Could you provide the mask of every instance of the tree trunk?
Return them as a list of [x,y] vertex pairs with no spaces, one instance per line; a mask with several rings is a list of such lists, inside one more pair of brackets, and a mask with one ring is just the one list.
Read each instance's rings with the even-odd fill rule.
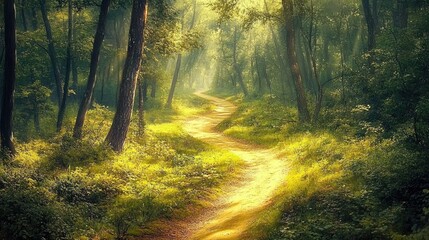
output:
[[[275,47],[275,51],[277,59],[278,62],[280,66],[279,71],[281,75],[280,78],[281,79],[282,97],[285,103],[287,102],[286,96],[286,84],[287,84],[289,92],[288,93],[292,98],[293,94],[293,87],[291,82],[288,77],[289,73],[286,69],[287,65],[288,65],[285,60],[281,53],[282,51],[278,40],[274,30],[272,24],[269,24],[270,31],[272,36]],[[267,14],[271,14],[270,13],[266,0],[264,0],[265,10]],[[270,94],[271,92],[271,86],[270,88]]]
[[14,95],[16,76],[16,23],[15,4],[14,0],[8,0],[4,2],[4,26],[5,32],[4,36],[5,44],[5,53],[4,76],[2,104],[0,123],[1,148],[13,156],[16,152],[13,142],[12,123],[14,100],[13,95]]
[[117,106],[117,110],[114,117],[112,125],[105,141],[114,149],[112,150],[119,152],[123,150],[124,144],[129,128],[134,102],[136,86],[140,68],[143,51],[144,37],[144,33],[147,17],[147,0],[134,0],[133,3],[129,36],[127,55],[122,76],[122,79],[119,94],[119,98]]
[[27,22],[25,11],[25,0],[21,0],[21,5],[20,3],[21,7],[20,5],[21,11],[20,11],[21,13],[22,23],[24,32],[28,31]]
[[294,8],[292,0],[282,0],[282,4],[284,13],[285,21],[286,38],[287,50],[287,55],[288,57],[296,92],[297,102],[299,117],[300,121],[305,123],[310,121],[310,115],[308,109],[306,95],[304,87],[303,82],[301,71],[298,61],[296,51],[294,21]]
[[100,103],[101,104],[103,104],[104,100],[104,92],[106,79],[110,79],[111,68],[112,66],[111,67],[112,62],[110,60],[109,63],[107,70],[106,68],[107,73],[105,78],[102,78],[101,92]]
[[376,27],[373,15],[373,10],[372,12],[369,0],[362,0],[362,4],[365,18],[367,26],[368,34],[367,46],[369,51],[373,50],[376,46],[376,37],[375,39],[376,31]]
[[74,128],[73,133],[73,137],[80,139],[82,136],[82,130],[87,112],[90,106],[91,101],[96,82],[96,75],[99,59],[101,48],[104,38],[107,15],[110,3],[110,0],[103,0],[101,4],[100,10],[99,19],[93,45],[93,50],[91,55],[90,72],[88,78],[87,87],[80,105]]
[[237,27],[235,27],[234,32],[234,36],[233,55],[233,66],[236,73],[236,76],[241,89],[242,89],[244,96],[248,96],[248,92],[243,79],[242,72],[238,63],[237,54],[238,33]]
[[62,79],[60,74],[59,65],[57,60],[57,56],[53,40],[51,27],[50,24],[47,13],[46,4],[46,0],[39,0],[42,16],[46,32],[47,39],[48,41],[48,52],[51,62],[53,70],[56,85],[58,105],[60,108],[61,104],[62,94],[63,94],[62,87]]
[[142,83],[142,93],[143,101],[147,101],[148,95],[147,96],[148,92],[148,82],[145,78]]
[[[78,70],[75,56],[73,56],[72,59],[72,90],[73,88],[77,96],[79,96],[79,87]],[[80,98],[75,98],[78,99]]]
[[175,70],[172,82],[169,93],[168,98],[166,104],[166,108],[171,108],[172,106],[172,102],[174,94],[178,79],[181,65],[182,58],[182,54],[178,54]]
[[152,99],[156,98],[157,83],[154,79],[151,84],[151,90],[150,94],[151,98],[154,98]]
[[69,86],[71,71],[72,55],[71,51],[72,51],[73,29],[73,22],[72,1],[68,0],[68,30],[67,51],[66,68],[64,86],[63,91],[63,95],[61,103],[58,114],[57,123],[57,132],[61,131],[64,118],[67,104],[67,102]]

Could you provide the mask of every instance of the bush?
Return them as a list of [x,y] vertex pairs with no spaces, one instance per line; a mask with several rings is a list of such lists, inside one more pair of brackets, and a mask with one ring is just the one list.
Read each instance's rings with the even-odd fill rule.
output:
[[109,216],[109,221],[113,227],[115,231],[115,239],[121,240],[126,238],[128,232],[131,227],[139,226],[140,227],[147,222],[155,218],[161,214],[163,208],[155,202],[153,197],[147,195],[142,197],[128,196],[123,196],[119,198],[111,209]]
[[118,186],[118,180],[111,176],[98,174],[94,176],[90,176],[86,173],[82,172],[79,168],[69,173],[61,176],[60,176],[53,187],[54,192],[62,199],[67,202],[74,204],[82,202],[97,204],[105,202],[112,199],[120,193]]
[[0,180],[1,184],[0,189],[0,239],[70,239],[73,231],[72,224],[73,215],[66,215],[67,209],[60,204],[54,201],[53,195],[40,185],[39,179],[32,178],[32,176],[25,172],[17,170],[1,172]]
[[91,163],[99,163],[106,160],[111,159],[113,154],[111,149],[106,146],[102,145],[95,145],[89,142],[77,140],[69,136],[63,136],[60,146],[53,154],[52,158],[57,165],[63,168],[72,167],[82,166],[87,165]]

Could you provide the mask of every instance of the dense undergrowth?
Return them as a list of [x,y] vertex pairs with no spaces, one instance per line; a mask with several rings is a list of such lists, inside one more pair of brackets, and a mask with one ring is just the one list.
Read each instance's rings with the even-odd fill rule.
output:
[[238,111],[230,118],[219,124],[218,129],[231,136],[267,146],[275,147],[290,163],[290,169],[286,177],[286,185],[278,191],[277,202],[263,218],[273,218],[265,222],[275,222],[275,226],[262,229],[254,229],[255,235],[262,235],[264,239],[427,239],[429,215],[429,164],[427,151],[410,142],[405,133],[397,133],[385,138],[371,123],[362,121],[362,108],[351,111],[352,116],[330,119],[331,112],[326,111],[318,126],[297,124],[296,110],[285,106],[277,99],[268,96],[261,100],[236,100],[239,105]]
[[199,111],[206,111],[210,106],[205,102],[196,98],[185,98],[176,104],[177,108],[160,110],[149,110],[146,115],[147,123],[144,137],[138,136],[137,124],[132,125],[124,153],[116,154],[102,144],[113,113],[108,109],[99,105],[90,111],[84,132],[85,138],[81,141],[74,140],[67,131],[60,135],[37,139],[27,138],[25,142],[18,144],[18,154],[13,161],[5,161],[0,167],[0,239],[124,239],[140,232],[142,228],[155,219],[171,217],[173,213],[191,204],[197,204],[220,184],[222,179],[233,174],[240,162],[236,156],[218,149],[214,149],[188,135],[182,130],[180,120]]

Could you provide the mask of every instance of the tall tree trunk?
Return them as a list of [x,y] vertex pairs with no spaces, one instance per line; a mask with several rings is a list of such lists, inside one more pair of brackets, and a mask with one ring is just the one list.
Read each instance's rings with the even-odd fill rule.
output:
[[64,118],[67,104],[67,100],[68,96],[69,86],[71,71],[72,55],[71,51],[72,51],[73,29],[73,20],[72,1],[68,0],[68,30],[67,51],[66,68],[64,86],[62,99],[58,114],[57,123],[57,132],[61,131]]
[[313,0],[310,0],[310,25],[309,36],[307,39],[308,48],[310,57],[313,75],[314,81],[316,84],[316,102],[314,111],[313,116],[313,122],[317,122],[322,107],[323,95],[323,89],[320,81],[319,74],[317,66],[316,54],[317,38],[317,24],[315,21],[315,14],[314,9]]
[[27,20],[25,12],[25,4],[26,6],[25,0],[21,0],[20,9],[21,9],[20,13],[21,12],[22,23],[24,32],[28,31],[27,22]]
[[72,90],[73,88],[77,96],[79,96],[79,83],[78,70],[77,65],[76,58],[74,55],[72,58]]
[[111,146],[113,150],[119,152],[123,150],[124,144],[129,128],[134,102],[136,86],[140,68],[143,51],[144,37],[144,33],[147,17],[147,0],[133,0],[133,5],[131,19],[127,55],[122,76],[122,79],[119,94],[119,98],[115,115],[109,132],[105,141]]
[[111,69],[112,65],[111,67],[112,62],[110,60],[109,63],[107,70],[106,68],[107,73],[105,78],[102,79],[101,91],[100,104],[103,104],[104,100],[104,92],[106,79],[110,79]]
[[238,63],[237,54],[238,36],[238,32],[237,27],[235,27],[234,32],[234,36],[233,55],[233,66],[236,73],[236,76],[241,89],[242,89],[244,95],[247,96],[248,96],[248,91],[245,85],[244,80],[242,75],[242,71]]
[[13,142],[13,132],[12,119],[14,103],[14,95],[16,76],[16,25],[15,2],[14,0],[8,0],[4,2],[4,26],[5,54],[4,77],[2,104],[0,122],[1,148],[13,156],[16,152]]
[[53,70],[56,85],[57,95],[58,104],[59,108],[61,106],[62,94],[63,94],[62,87],[62,80],[59,68],[58,59],[57,61],[57,56],[53,40],[51,27],[50,24],[48,17],[46,6],[46,0],[39,0],[40,6],[41,11],[44,24],[47,38],[48,42],[48,54],[50,58]]
[[285,21],[286,38],[287,52],[288,57],[296,92],[298,112],[300,121],[305,123],[311,121],[310,116],[307,104],[306,94],[304,88],[302,76],[296,52],[294,20],[294,8],[292,0],[282,0],[282,4],[284,13]]
[[[174,94],[178,80],[181,66],[182,62],[182,55],[183,54],[179,53],[177,58],[175,70],[173,78],[168,97],[166,104],[166,108],[171,108],[174,95]],[[189,29],[190,31],[194,27],[196,16],[196,0],[194,0],[193,3],[193,15]],[[184,12],[182,15],[182,30],[184,24],[183,22]]]
[[178,54],[175,70],[169,93],[168,98],[166,104],[166,108],[171,108],[172,106],[172,102],[179,75],[182,59],[182,54]]
[[365,18],[367,26],[368,34],[367,46],[369,51],[373,50],[376,46],[376,23],[374,19],[373,13],[374,13],[371,8],[369,0],[362,0],[362,4]]
[[156,98],[157,83],[154,79],[151,84],[151,90],[150,95],[152,99]]
[[[279,41],[275,32],[273,28],[272,24],[269,24],[269,27],[275,47],[275,52],[277,60],[280,66],[280,74],[282,93],[282,97],[285,103],[287,102],[286,96],[286,84],[288,88],[288,93],[292,98],[293,94],[293,85],[289,79],[290,74],[287,70],[286,68],[288,64],[286,62],[284,58],[281,53],[282,52]],[[264,0],[265,10],[267,14],[271,14],[266,0]],[[271,86],[270,88],[270,93],[271,91]]]
[[90,106],[92,97],[96,82],[96,75],[99,59],[101,48],[104,38],[107,15],[110,3],[110,0],[103,0],[101,4],[99,18],[96,33],[94,39],[93,48],[91,56],[90,71],[88,78],[87,87],[80,105],[77,117],[75,123],[73,131],[73,137],[80,139],[82,136],[82,130],[87,112]]

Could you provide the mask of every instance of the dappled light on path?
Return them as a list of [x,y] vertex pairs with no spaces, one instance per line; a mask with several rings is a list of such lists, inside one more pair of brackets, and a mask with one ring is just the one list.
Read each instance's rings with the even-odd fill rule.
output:
[[195,93],[200,97],[209,100],[215,105],[215,109],[211,112],[204,115],[195,117],[184,122],[184,129],[192,136],[219,148],[230,151],[244,160],[245,165],[240,177],[232,182],[225,184],[217,200],[211,206],[195,215],[179,222],[173,222],[169,228],[159,236],[151,239],[189,239],[208,240],[245,239],[248,229],[257,222],[269,205],[270,205],[276,190],[283,184],[287,170],[285,159],[280,159],[274,151],[247,144],[225,136],[215,131],[214,127],[222,121],[230,116],[236,109],[234,105],[228,101],[200,93]]

